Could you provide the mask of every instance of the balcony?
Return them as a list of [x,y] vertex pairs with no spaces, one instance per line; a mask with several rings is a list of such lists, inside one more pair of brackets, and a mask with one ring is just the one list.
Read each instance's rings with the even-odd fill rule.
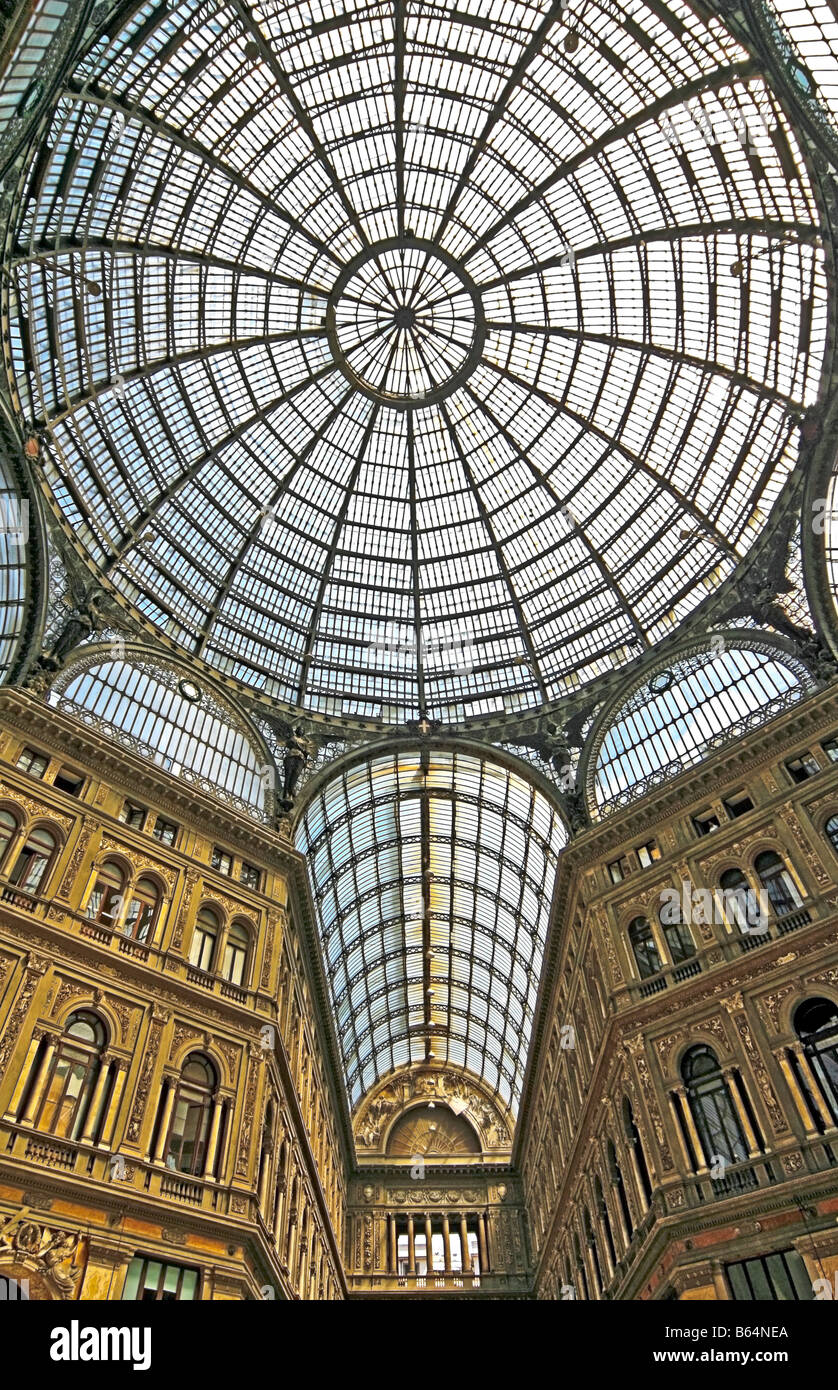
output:
[[[162,949],[153,941],[143,941],[128,935],[104,921],[93,921],[83,913],[52,897],[43,897],[20,890],[0,879],[0,901],[8,907],[43,919],[103,949],[184,979],[189,984],[238,1005],[254,1010],[258,1007],[259,993],[227,980],[219,974],[206,972],[190,964],[181,954]],[[153,935],[160,938],[166,926],[161,915]]]
[[731,932],[721,925],[717,927],[718,939],[705,945],[689,959],[628,984],[614,993],[618,1009],[649,998],[706,971],[714,969],[740,955],[749,953],[779,940],[835,913],[835,904],[822,896],[810,900],[802,907],[781,916],[771,915],[764,930],[759,932]]
[[499,1273],[475,1274],[459,1272],[441,1272],[424,1275],[362,1274],[349,1272],[348,1279],[350,1292],[356,1295],[406,1297],[468,1297],[475,1295],[526,1294],[529,1290],[529,1278],[523,1273]]

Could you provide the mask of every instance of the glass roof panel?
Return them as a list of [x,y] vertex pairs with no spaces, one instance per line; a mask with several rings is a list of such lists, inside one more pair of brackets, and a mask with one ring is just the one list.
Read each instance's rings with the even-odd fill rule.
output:
[[758,725],[802,698],[812,686],[812,677],[800,661],[757,644],[739,645],[720,635],[711,641],[711,648],[681,659],[644,677],[610,721],[603,735],[596,743],[592,761],[593,791],[592,810],[599,817],[609,814],[660,783],[696,764],[713,749]]
[[125,599],[183,649],[283,705],[334,718],[453,720],[539,706],[650,649],[731,573],[763,528],[795,460],[793,421],[815,399],[826,330],[826,293],[816,205],[793,134],[756,64],[716,19],[707,24],[685,4],[589,2],[576,18],[562,4],[512,0],[262,3],[147,0],[95,41],[57,95],[47,137],[26,171],[11,261],[11,344],[23,415],[47,436],[44,477],[81,549]]
[[296,844],[307,858],[352,1107],[375,1081],[406,1060],[406,1043],[414,1060],[435,1060],[469,1066],[515,1111],[521,1090],[558,858],[567,838],[562,821],[541,792],[509,768],[470,754],[423,749],[381,755],[340,773],[319,790],[300,821]]
[[50,703],[102,728],[136,753],[189,781],[196,782],[203,790],[261,819],[269,819],[268,803],[274,786],[273,765],[266,762],[254,732],[245,728],[242,719],[212,693],[176,669],[152,660],[112,659],[101,653],[81,657],[59,676],[49,692]]

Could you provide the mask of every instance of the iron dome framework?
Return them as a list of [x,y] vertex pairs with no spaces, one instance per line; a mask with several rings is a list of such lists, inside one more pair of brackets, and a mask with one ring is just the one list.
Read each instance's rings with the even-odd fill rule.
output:
[[763,529],[794,462],[793,423],[815,398],[825,342],[826,292],[815,199],[792,129],[753,58],[722,27],[682,5],[493,4],[264,4],[183,2],[132,7],[88,48],[58,92],[48,127],[22,178],[10,265],[14,383],[23,415],[45,434],[43,482],[90,565],[142,615],[187,652],[284,705],[329,717],[451,721],[537,709],[646,652],[731,575]]

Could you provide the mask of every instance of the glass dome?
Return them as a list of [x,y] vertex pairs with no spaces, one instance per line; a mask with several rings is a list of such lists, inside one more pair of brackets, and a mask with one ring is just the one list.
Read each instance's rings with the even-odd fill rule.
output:
[[43,480],[84,557],[140,614],[186,651],[287,708],[396,724],[424,716],[450,723],[539,707],[632,660],[668,634],[731,573],[760,533],[796,459],[796,418],[815,399],[825,339],[826,295],[816,205],[793,133],[753,60],[715,18],[705,22],[684,3],[570,6],[478,0],[450,3],[175,3],[141,5],[95,41],[57,94],[50,124],[23,177],[10,273],[12,353],[22,416],[44,435]]

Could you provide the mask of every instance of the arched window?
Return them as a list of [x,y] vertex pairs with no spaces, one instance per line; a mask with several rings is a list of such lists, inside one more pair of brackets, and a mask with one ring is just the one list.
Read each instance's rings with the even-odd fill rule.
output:
[[646,978],[656,973],[662,969],[662,964],[651,926],[647,919],[643,917],[637,917],[629,925],[628,934],[635,961],[641,978]]
[[240,922],[233,922],[227,935],[221,972],[225,979],[234,984],[242,986],[245,982],[250,941],[250,934],[247,926]]
[[214,1095],[217,1087],[217,1077],[211,1062],[199,1054],[191,1054],[185,1061],[177,1086],[166,1149],[166,1164],[169,1168],[195,1175],[201,1175],[204,1170]]
[[19,827],[19,822],[13,813],[6,809],[0,809],[0,868],[2,867],[12,841]]
[[802,907],[802,899],[791,875],[779,855],[772,851],[766,851],[757,856],[754,865],[760,883],[767,893],[771,910],[776,916],[782,917]]
[[100,922],[107,926],[113,926],[120,914],[123,902],[126,877],[119,865],[112,861],[105,861],[98,870],[94,886],[87,904],[86,915],[92,920]]
[[193,934],[189,956],[190,964],[208,973],[213,967],[216,945],[220,929],[220,919],[213,909],[205,906],[199,909]]
[[633,1234],[633,1223],[626,1193],[624,1180],[613,1141],[609,1138],[607,1145],[607,1152],[610,1176],[612,1184],[617,1194],[625,1224],[627,1234],[630,1241]]
[[122,926],[122,932],[140,942],[146,942],[151,938],[158,916],[160,905],[160,892],[155,882],[148,877],[141,877],[136,882],[132,890],[125,919]]
[[659,918],[672,965],[680,964],[696,955],[695,946],[689,927],[684,923],[680,906],[676,905],[662,909]]
[[805,1053],[834,1123],[838,1123],[838,1009],[834,1003],[822,997],[815,997],[804,1002],[797,1009],[794,1016],[794,1028],[803,1045]]
[[57,849],[57,839],[54,833],[43,827],[36,827],[29,834],[9,877],[10,882],[23,891],[30,893],[37,893],[46,879],[55,857]]
[[[50,1063],[42,1093],[33,1115],[33,1122],[37,1128],[62,1138],[74,1140],[80,1136],[86,1124],[89,1109],[101,1063],[101,1054],[107,1042],[107,1033],[101,1020],[92,1011],[80,1010],[71,1015]],[[36,1061],[35,1077],[38,1069]]]
[[756,926],[763,925],[767,932],[768,924],[762,921],[755,894],[742,870],[738,868],[731,868],[722,874],[719,881],[722,894],[725,918],[730,925],[737,927],[740,932],[752,932]]
[[[715,1054],[708,1046],[701,1044],[689,1050],[682,1061],[681,1074],[686,1087],[688,1104],[703,1148],[705,1162],[711,1166],[720,1157],[729,1163],[739,1163],[748,1160],[748,1150],[732,1095]],[[696,1155],[697,1161],[701,1161],[702,1155]]]
[[651,1182],[640,1135],[636,1125],[631,1104],[627,1096],[623,1099],[623,1116],[626,1139],[633,1152],[646,1206],[650,1205],[652,1197],[652,1187]]

